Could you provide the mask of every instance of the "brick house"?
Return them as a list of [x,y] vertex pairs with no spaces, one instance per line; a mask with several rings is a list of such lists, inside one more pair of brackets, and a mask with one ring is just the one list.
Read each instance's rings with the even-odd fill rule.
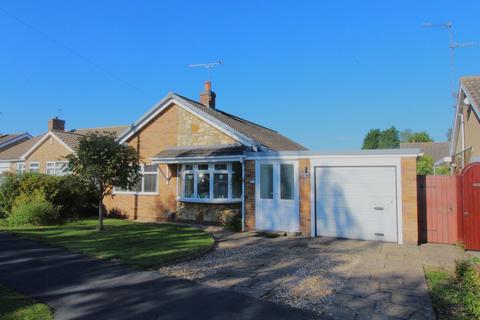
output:
[[150,221],[192,221],[202,223],[222,224],[235,216],[241,217],[243,229],[290,232],[313,236],[326,236],[408,243],[418,243],[416,160],[421,151],[417,149],[369,150],[346,152],[313,152],[275,131],[223,111],[216,107],[216,96],[207,82],[198,102],[171,92],[128,127],[122,127],[65,131],[64,124],[60,119],[52,119],[47,133],[33,139],[17,150],[8,154],[0,153],[0,161],[15,159],[15,167],[52,174],[56,174],[57,164],[67,154],[74,151],[81,136],[90,130],[116,131],[118,142],[132,146],[139,154],[142,178],[133,191],[114,188],[113,194],[103,201],[108,211],[131,219]]
[[458,171],[462,169],[471,162],[480,162],[480,76],[474,76],[470,77],[462,77],[460,80],[460,87],[454,120],[454,124],[450,148],[450,158],[445,161],[447,162],[451,161]]
[[[33,138],[30,134],[25,132],[26,133],[12,134],[0,134],[0,153],[5,151],[8,149],[12,148],[21,143],[31,139]],[[4,172],[6,172],[10,170],[11,164],[8,162],[0,162],[0,174]]]
[[418,231],[416,181],[416,158],[420,153],[419,149],[386,150],[325,153],[311,152],[301,145],[272,130],[220,110],[215,105],[215,95],[208,81],[198,102],[171,92],[119,135],[118,141],[136,148],[141,159],[143,179],[134,190],[115,190],[112,196],[104,201],[108,210],[132,219],[153,221],[179,220],[206,223],[223,223],[235,215],[241,216],[243,228],[249,230],[283,231],[314,236],[319,235],[398,242],[418,243]]
[[93,131],[118,134],[120,132],[125,130],[127,126],[122,126],[99,128],[78,129],[67,131],[65,129],[65,121],[57,118],[48,121],[48,132],[22,142],[6,150],[0,151],[0,166],[5,166],[10,171],[19,173],[28,172],[34,172],[55,175],[66,175],[65,168],[66,161],[64,157],[75,150],[81,137],[88,133]]

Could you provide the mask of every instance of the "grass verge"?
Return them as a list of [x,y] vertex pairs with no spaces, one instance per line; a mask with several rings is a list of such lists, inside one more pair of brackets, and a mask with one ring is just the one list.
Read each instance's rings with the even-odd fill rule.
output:
[[13,291],[1,285],[0,286],[0,319],[5,320],[49,320],[53,319],[53,314],[51,310],[47,305],[39,303],[33,299]]
[[436,311],[439,320],[447,319],[464,320],[469,320],[480,319],[480,277],[478,261],[472,260],[464,260],[457,263],[455,274],[442,269],[430,267],[425,267],[425,273],[433,306]]
[[209,249],[214,244],[214,239],[204,231],[193,227],[165,224],[143,223],[117,219],[105,219],[105,230],[100,232],[96,230],[97,220],[92,219],[70,222],[59,226],[2,228],[3,230],[15,233],[28,238],[67,248],[72,251],[84,253],[103,259],[116,259],[130,266],[142,269],[150,269],[177,260],[187,258]]

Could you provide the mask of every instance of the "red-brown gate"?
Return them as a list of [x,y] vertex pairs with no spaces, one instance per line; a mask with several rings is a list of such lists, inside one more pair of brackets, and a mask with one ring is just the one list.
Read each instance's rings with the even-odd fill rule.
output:
[[457,180],[457,176],[427,176],[425,177],[419,177],[418,189],[419,193],[419,211],[422,215],[420,220],[423,237],[422,242],[444,243],[455,244],[458,240],[458,221]]
[[463,228],[463,233],[462,237],[465,248],[471,250],[480,250],[480,163],[472,163],[463,169],[461,174],[462,182],[462,189],[463,193],[462,200],[463,208],[461,213]]

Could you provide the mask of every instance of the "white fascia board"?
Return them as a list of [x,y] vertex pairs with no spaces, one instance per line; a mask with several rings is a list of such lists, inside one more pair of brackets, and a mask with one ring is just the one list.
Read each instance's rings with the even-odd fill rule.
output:
[[241,161],[246,157],[242,156],[234,155],[236,156],[219,156],[197,157],[192,157],[170,158],[150,158],[151,162],[157,164],[164,164],[187,163],[210,162],[224,162]]
[[246,154],[246,160],[284,160],[307,159],[318,159],[341,158],[393,158],[418,157],[424,154],[419,151],[412,153],[408,152],[402,153],[401,152],[388,154],[389,153],[382,153],[378,154],[372,153],[359,154],[351,153],[352,154],[344,153],[335,153],[327,154],[329,153],[316,154],[311,152],[302,154],[301,153],[289,155],[290,154],[263,154],[260,152],[256,154],[250,152]]
[[73,149],[71,148],[57,136],[52,132],[51,131],[46,134],[35,144],[26,152],[19,158],[22,160],[26,160],[27,157],[34,151],[43,143],[50,137],[53,137],[69,151],[73,153],[75,153]]
[[130,126],[130,128],[116,138],[119,143],[124,143],[172,103],[176,104],[185,110],[193,114],[225,134],[244,145],[258,147],[258,144],[251,139],[207,114],[190,105],[189,102],[173,93],[169,93],[168,95],[157,103],[138,120]]

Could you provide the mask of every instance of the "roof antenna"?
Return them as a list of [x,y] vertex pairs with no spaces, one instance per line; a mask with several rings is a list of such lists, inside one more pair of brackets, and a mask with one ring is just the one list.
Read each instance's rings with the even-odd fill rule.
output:
[[455,50],[461,48],[465,48],[477,46],[480,44],[476,42],[467,42],[459,43],[455,42],[453,31],[453,26],[452,22],[447,22],[443,24],[435,24],[430,22],[422,23],[422,28],[444,28],[448,30],[449,36],[450,59],[451,75],[451,91],[454,102],[454,108],[456,107],[457,103],[458,94],[455,88],[456,77],[455,54]]
[[188,65],[188,67],[193,68],[198,68],[198,67],[207,69],[208,73],[208,77],[210,81],[211,79],[211,72],[214,67],[223,65],[224,64],[223,60],[219,60],[217,61],[208,63],[192,64]]

